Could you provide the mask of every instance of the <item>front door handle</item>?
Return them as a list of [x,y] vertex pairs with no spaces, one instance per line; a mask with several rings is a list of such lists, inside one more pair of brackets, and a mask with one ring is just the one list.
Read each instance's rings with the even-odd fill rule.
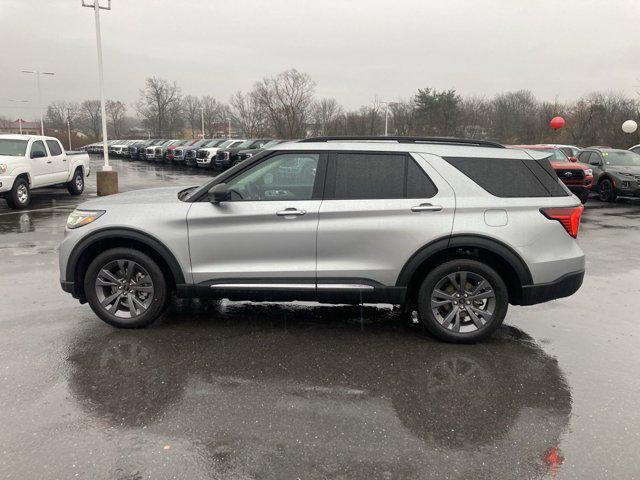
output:
[[306,210],[301,210],[294,208],[286,208],[285,210],[277,211],[276,214],[278,216],[300,216],[306,214]]
[[413,212],[432,211],[440,211],[444,208],[443,207],[439,205],[433,205],[429,203],[424,203],[419,205],[411,207],[411,211]]

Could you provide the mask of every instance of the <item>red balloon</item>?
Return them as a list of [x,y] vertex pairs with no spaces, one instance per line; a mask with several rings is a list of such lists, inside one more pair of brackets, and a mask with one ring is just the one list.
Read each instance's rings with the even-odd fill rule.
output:
[[558,130],[564,127],[565,123],[565,119],[559,116],[555,116],[557,117],[552,118],[550,122],[550,126],[555,130]]

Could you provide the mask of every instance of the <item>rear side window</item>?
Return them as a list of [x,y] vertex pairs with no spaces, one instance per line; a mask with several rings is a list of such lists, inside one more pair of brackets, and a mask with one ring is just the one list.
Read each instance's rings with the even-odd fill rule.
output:
[[548,160],[529,160],[493,158],[442,157],[449,163],[455,167],[485,190],[495,196],[508,198],[529,197],[565,196],[570,194],[558,179]]
[[48,140],[46,141],[48,148],[49,146],[49,151],[51,156],[57,156],[62,154],[62,150],[58,142],[53,140]]
[[368,153],[335,153],[330,156],[327,174],[327,184],[324,198],[331,199],[390,199],[413,198],[431,198],[437,193],[437,189],[423,170],[406,154],[380,154]]

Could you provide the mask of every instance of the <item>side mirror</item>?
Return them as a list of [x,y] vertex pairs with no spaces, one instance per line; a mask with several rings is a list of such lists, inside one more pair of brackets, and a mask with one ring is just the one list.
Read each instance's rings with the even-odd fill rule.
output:
[[569,161],[574,162],[578,162],[578,161],[577,157],[573,156],[570,156],[569,159]]
[[228,187],[226,183],[221,183],[216,185],[210,190],[209,195],[209,199],[211,203],[216,204],[229,200],[230,194]]
[[31,153],[31,159],[42,158],[46,157],[46,156],[45,152],[41,151],[35,151]]

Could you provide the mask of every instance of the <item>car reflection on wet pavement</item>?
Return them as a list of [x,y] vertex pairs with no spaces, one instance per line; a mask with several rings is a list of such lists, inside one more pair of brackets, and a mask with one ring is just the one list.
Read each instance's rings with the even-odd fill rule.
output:
[[[77,203],[62,191],[48,190],[34,196],[34,207],[26,212],[10,212],[0,203],[0,248],[3,270],[0,283],[0,478],[109,478],[352,479],[636,478],[639,471],[640,416],[636,410],[640,397],[637,310],[640,306],[640,239],[637,233],[640,204],[628,200],[612,206],[593,201],[585,214],[580,241],[589,258],[584,287],[573,297],[530,308],[511,308],[506,323],[490,341],[475,345],[450,345],[431,340],[418,325],[406,323],[394,308],[382,306],[320,306],[305,303],[279,304],[174,300],[167,316],[150,329],[130,331],[112,329],[59,289],[56,248],[63,234],[65,218]],[[150,164],[116,161],[122,190],[170,184],[198,184],[210,177],[202,172]]]

